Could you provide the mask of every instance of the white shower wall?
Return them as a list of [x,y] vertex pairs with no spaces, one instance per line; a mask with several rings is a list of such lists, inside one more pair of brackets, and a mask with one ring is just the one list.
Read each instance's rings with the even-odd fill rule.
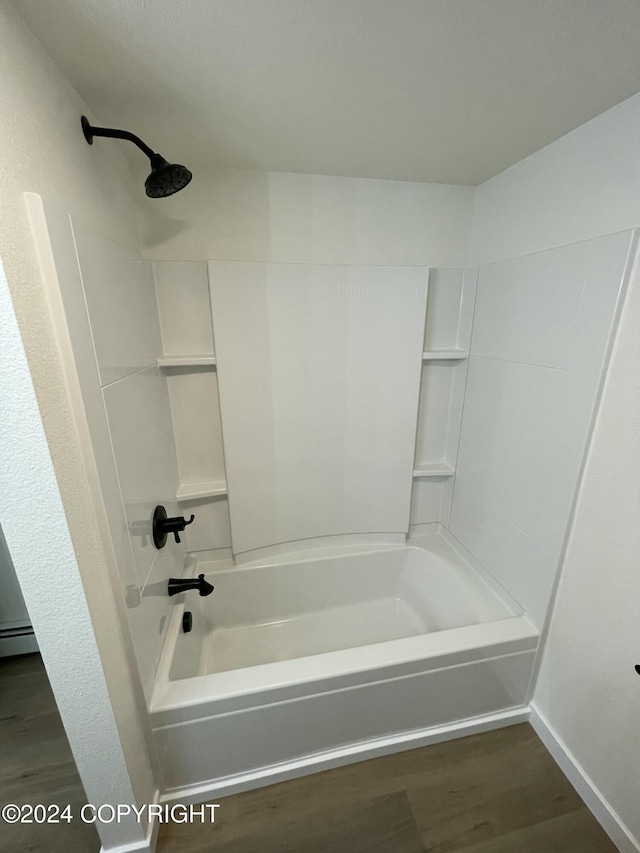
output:
[[471,554],[508,590],[539,628],[544,623],[562,549],[616,307],[625,272],[632,232],[622,233],[479,268],[473,332],[450,529]]
[[[554,581],[625,261],[625,243],[579,247],[505,267],[490,265],[481,268],[474,322],[475,272],[466,267],[473,189],[317,176],[206,169],[194,190],[166,200],[168,214],[150,234],[144,254],[153,258],[165,354],[195,352],[203,346],[212,357],[215,349],[205,319],[209,312],[204,264],[180,258],[329,265],[375,264],[388,269],[395,264],[431,265],[425,349],[468,349],[473,322],[474,338],[470,362],[424,362],[415,464],[417,470],[436,464],[458,469],[455,481],[452,476],[415,478],[413,486],[411,525],[445,524],[476,559],[542,624]],[[200,463],[205,484],[226,486],[221,447],[216,370],[167,369],[182,481],[197,481]],[[227,549],[231,543],[226,495],[220,494],[184,506],[205,518],[205,525],[187,532],[190,550]],[[189,327],[195,330],[193,347],[189,342]]]
[[42,204],[54,263],[64,306],[104,503],[136,658],[146,695],[151,692],[171,605],[165,586],[170,575],[182,575],[186,548],[171,541],[163,551],[156,550],[151,539],[151,517],[156,503],[164,504],[170,516],[176,514],[177,467],[166,383],[157,365],[160,337],[151,265],[120,245],[84,227],[59,209],[34,197],[32,205]]
[[391,265],[417,265],[435,267],[463,267],[467,265],[475,191],[473,187],[421,183],[201,167],[187,191],[164,199],[162,205],[145,199],[141,239],[143,255],[152,260],[185,261],[206,260],[256,261],[260,262]]
[[108,509],[113,520],[112,529],[126,525],[122,535],[116,539],[128,618],[145,693],[149,693],[154,679],[171,608],[166,586],[169,577],[182,575],[186,550],[184,543],[176,544],[170,536],[165,548],[157,551],[151,539],[150,521],[156,504],[164,505],[169,516],[179,515],[176,501],[177,465],[166,381],[157,364],[160,347],[159,326],[151,264],[110,240],[84,229],[71,219],[86,303],[118,483],[118,494],[111,495],[113,503]]
[[[467,282],[462,324],[457,327],[462,295],[462,269],[466,265],[475,190],[468,187],[281,173],[202,168],[187,192],[164,199],[162,208],[147,202],[142,237],[144,255],[153,260],[164,356],[214,355],[206,260],[253,261],[326,265],[416,266],[433,268],[430,277],[430,311],[439,321],[427,330],[426,347],[447,348],[467,346],[473,309],[474,281]],[[190,551],[214,550],[220,555],[227,555],[231,542],[221,437],[216,371],[209,366],[164,367],[169,389],[178,456],[179,478],[186,494],[210,493],[181,503],[182,510],[194,513],[203,522],[184,531]],[[450,478],[419,479],[414,482],[411,524],[438,522],[452,499]],[[430,383],[430,396],[451,407],[451,420],[459,422],[465,370],[465,365],[430,367],[423,372],[438,380]],[[447,448],[424,442],[443,462],[443,454],[454,456],[458,433],[449,431]],[[216,483],[222,489],[212,496]]]

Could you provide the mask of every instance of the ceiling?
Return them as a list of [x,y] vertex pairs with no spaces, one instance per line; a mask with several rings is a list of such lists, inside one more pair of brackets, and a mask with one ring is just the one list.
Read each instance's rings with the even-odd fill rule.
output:
[[102,124],[130,129],[167,158],[192,167],[203,164],[295,172],[476,185],[640,90],[640,0],[54,0],[17,0],[13,3]]

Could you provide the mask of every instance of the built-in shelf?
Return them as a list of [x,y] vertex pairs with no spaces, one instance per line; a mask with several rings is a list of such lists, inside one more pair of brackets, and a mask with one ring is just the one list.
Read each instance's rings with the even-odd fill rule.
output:
[[185,483],[180,485],[177,491],[176,495],[177,501],[184,501],[202,498],[218,496],[227,494],[227,485],[225,480],[213,481],[197,483]]
[[463,350],[452,349],[450,350],[432,350],[423,352],[422,357],[422,361],[460,361],[468,358],[468,352]]
[[187,367],[210,366],[216,366],[216,360],[215,355],[211,354],[207,354],[197,355],[192,355],[162,356],[157,359],[158,366],[162,368],[173,367]]
[[418,464],[415,468],[413,474],[413,478],[446,477],[452,477],[455,473],[455,469],[452,467],[444,463],[431,463],[429,464]]

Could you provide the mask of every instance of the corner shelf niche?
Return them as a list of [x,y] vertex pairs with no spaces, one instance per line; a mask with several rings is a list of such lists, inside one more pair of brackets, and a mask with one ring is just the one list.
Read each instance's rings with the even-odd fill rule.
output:
[[458,441],[461,425],[463,399],[467,373],[476,284],[476,270],[448,269],[430,269],[422,360],[422,370],[414,468],[411,514],[411,524],[427,524],[437,521],[448,527],[455,472]]
[[157,359],[158,368],[166,380],[171,409],[178,470],[177,501],[195,514],[198,523],[188,527],[184,533],[188,551],[224,549],[230,547],[230,536],[226,476],[223,452],[218,394],[218,378],[212,326],[207,266],[204,262],[154,261],[153,265],[163,353]]

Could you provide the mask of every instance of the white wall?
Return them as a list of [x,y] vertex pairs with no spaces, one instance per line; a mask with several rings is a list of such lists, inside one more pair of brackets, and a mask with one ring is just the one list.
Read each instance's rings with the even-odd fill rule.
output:
[[[144,754],[144,740],[139,744],[140,756],[130,772],[123,750],[103,671],[62,502],[60,496],[4,273],[0,265],[0,356],[3,366],[0,376],[0,451],[3,461],[0,471],[0,515],[10,552],[13,558],[49,677],[83,784],[88,802],[114,804],[128,802],[146,794],[141,768]],[[123,844],[136,845],[127,849],[145,849],[145,825],[126,821],[97,826],[105,850],[121,849]],[[117,630],[113,626],[114,645],[117,641]],[[130,722],[135,732],[135,719]]]
[[[79,119],[85,106],[6,0],[0,0],[0,89],[3,93],[0,114],[0,164],[3,180],[0,202],[0,248],[58,484],[49,465],[41,488],[59,489],[65,511],[58,514],[58,523],[67,523],[87,599],[121,745],[137,801],[149,802],[155,794],[156,785],[148,745],[149,734],[141,685],[137,679],[132,646],[125,629],[124,606],[113,594],[100,524],[94,510],[53,333],[22,193],[29,190],[55,200],[94,229],[135,250],[138,244],[135,209],[128,185],[128,169],[115,144],[89,147],[79,131]],[[79,764],[94,727],[99,730],[106,694],[98,696],[100,673],[84,667],[74,668],[74,646],[76,635],[74,597],[58,612],[30,612],[39,639],[56,698],[65,713],[75,700],[77,708],[88,706],[79,741],[68,731]],[[56,571],[43,556],[33,527],[32,557],[22,566],[9,542],[19,579],[46,591],[51,585]],[[100,769],[103,778],[110,765],[109,754],[103,756]],[[3,517],[3,525],[9,541],[9,533]]]
[[[640,515],[640,440],[638,436],[640,371],[640,278],[633,276],[606,383],[594,435],[586,466],[534,699],[538,709],[600,793],[636,838],[640,839],[640,815],[637,804],[639,755],[637,710],[640,681],[632,666],[640,661],[639,609],[640,589],[638,522]],[[472,247],[473,262],[487,263],[626,229],[640,225],[640,98],[638,94],[477,188]],[[621,850],[640,849],[625,842],[623,829],[616,835]]]
[[340,264],[420,265],[446,267],[466,266],[474,195],[473,187],[279,173],[204,168],[195,170],[191,185],[160,205],[145,202],[140,224],[144,256],[159,260],[229,260]]

